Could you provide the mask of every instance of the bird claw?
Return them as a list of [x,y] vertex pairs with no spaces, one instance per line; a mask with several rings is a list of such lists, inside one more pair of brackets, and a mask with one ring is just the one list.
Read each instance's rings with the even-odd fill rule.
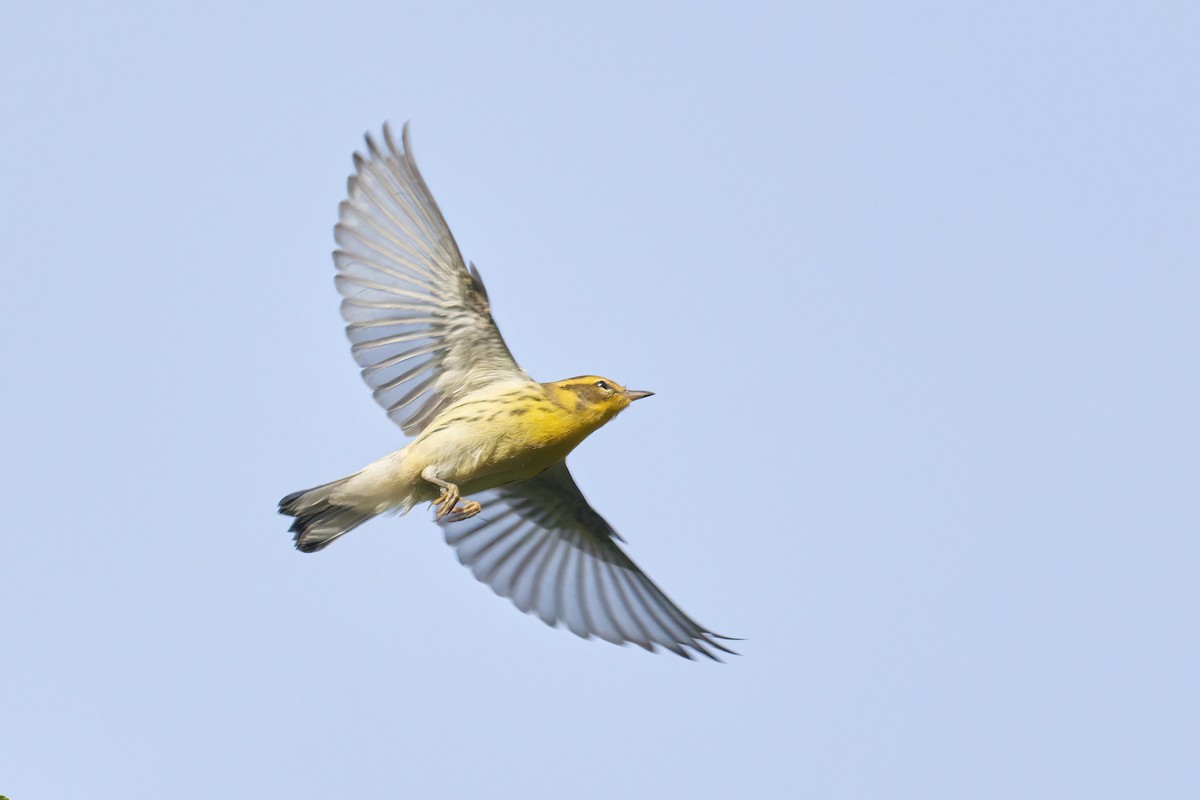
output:
[[444,517],[456,510],[456,506],[461,496],[460,492],[457,486],[451,484],[448,488],[444,489],[442,494],[432,505],[438,510],[435,519],[440,521]]
[[481,504],[475,501],[469,501],[460,505],[458,502],[461,498],[461,493],[456,486],[450,485],[432,505],[438,510],[435,519],[439,521],[445,518],[447,522],[457,522],[476,516],[482,509]]
[[470,518],[478,514],[482,509],[481,504],[475,501],[469,501],[456,507],[447,518],[447,522],[459,522]]

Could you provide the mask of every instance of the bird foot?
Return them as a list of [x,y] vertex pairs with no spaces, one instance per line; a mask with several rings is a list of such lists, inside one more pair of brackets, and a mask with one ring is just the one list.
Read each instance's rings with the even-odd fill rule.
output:
[[447,518],[447,522],[459,522],[470,518],[480,513],[482,509],[481,504],[475,501],[470,501],[458,506],[451,512]]
[[461,496],[459,489],[455,484],[449,484],[443,491],[440,497],[433,503],[433,507],[437,509],[437,513],[435,519],[439,520],[457,510],[456,507]]

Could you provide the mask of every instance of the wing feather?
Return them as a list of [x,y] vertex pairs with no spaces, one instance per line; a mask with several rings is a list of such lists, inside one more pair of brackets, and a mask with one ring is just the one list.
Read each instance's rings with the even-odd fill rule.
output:
[[477,270],[465,264],[455,241],[414,160],[406,124],[398,147],[385,123],[381,145],[370,133],[366,137],[367,155],[354,155],[355,174],[348,181],[348,198],[340,204],[335,236],[339,248],[333,255],[338,272],[335,284],[343,298],[341,309],[354,356],[377,401],[407,434],[416,436],[433,417],[456,399],[494,382],[531,379],[514,360],[491,316],[487,294]]
[[445,538],[476,577],[525,612],[535,614],[552,627],[561,624],[584,639],[593,636],[618,644],[633,643],[652,651],[658,646],[690,659],[697,653],[717,660],[713,650],[733,652],[715,640],[724,638],[700,626],[675,605],[618,546],[615,531],[587,502],[562,462],[534,478],[498,487],[474,496],[485,508],[479,516],[464,521],[442,522]]

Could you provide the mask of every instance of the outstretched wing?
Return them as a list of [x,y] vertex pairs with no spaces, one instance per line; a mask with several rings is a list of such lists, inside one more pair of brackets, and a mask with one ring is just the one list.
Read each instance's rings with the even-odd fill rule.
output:
[[574,633],[586,639],[593,635],[617,644],[631,642],[653,652],[655,644],[692,659],[690,649],[719,661],[708,648],[734,653],[713,639],[724,638],[705,629],[684,614],[615,543],[617,533],[586,501],[563,461],[531,479],[506,485],[472,496],[484,506],[481,515],[464,521],[442,523],[446,540],[456,550],[459,560],[499,595],[510,598],[523,612],[535,614],[552,627],[562,621]]
[[335,282],[343,298],[341,307],[353,353],[376,400],[409,436],[417,434],[447,404],[467,393],[497,381],[531,379],[515,362],[492,318],[486,292],[477,270],[465,266],[455,240],[414,162],[406,123],[399,149],[385,123],[382,148],[366,134],[367,156],[354,153],[355,173],[348,181],[348,198],[340,205],[335,237],[340,249],[333,253],[338,272]]

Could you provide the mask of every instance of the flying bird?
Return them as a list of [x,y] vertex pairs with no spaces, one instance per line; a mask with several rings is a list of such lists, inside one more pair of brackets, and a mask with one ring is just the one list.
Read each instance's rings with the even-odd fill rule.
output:
[[446,540],[476,577],[524,611],[585,638],[664,649],[691,659],[694,652],[719,660],[713,651],[734,652],[716,640],[728,640],[699,625],[676,606],[616,544],[621,537],[589,504],[570,474],[564,459],[579,443],[649,392],[629,389],[606,377],[586,375],[548,383],[535,382],[515,361],[492,318],[487,293],[477,268],[464,262],[454,238],[415,163],[406,123],[399,148],[385,123],[381,143],[367,133],[365,156],[357,152],[335,232],[336,283],[351,349],[376,400],[413,442],[346,477],[283,497],[278,511],[293,518],[296,548],[315,553],[373,517],[431,502]]

